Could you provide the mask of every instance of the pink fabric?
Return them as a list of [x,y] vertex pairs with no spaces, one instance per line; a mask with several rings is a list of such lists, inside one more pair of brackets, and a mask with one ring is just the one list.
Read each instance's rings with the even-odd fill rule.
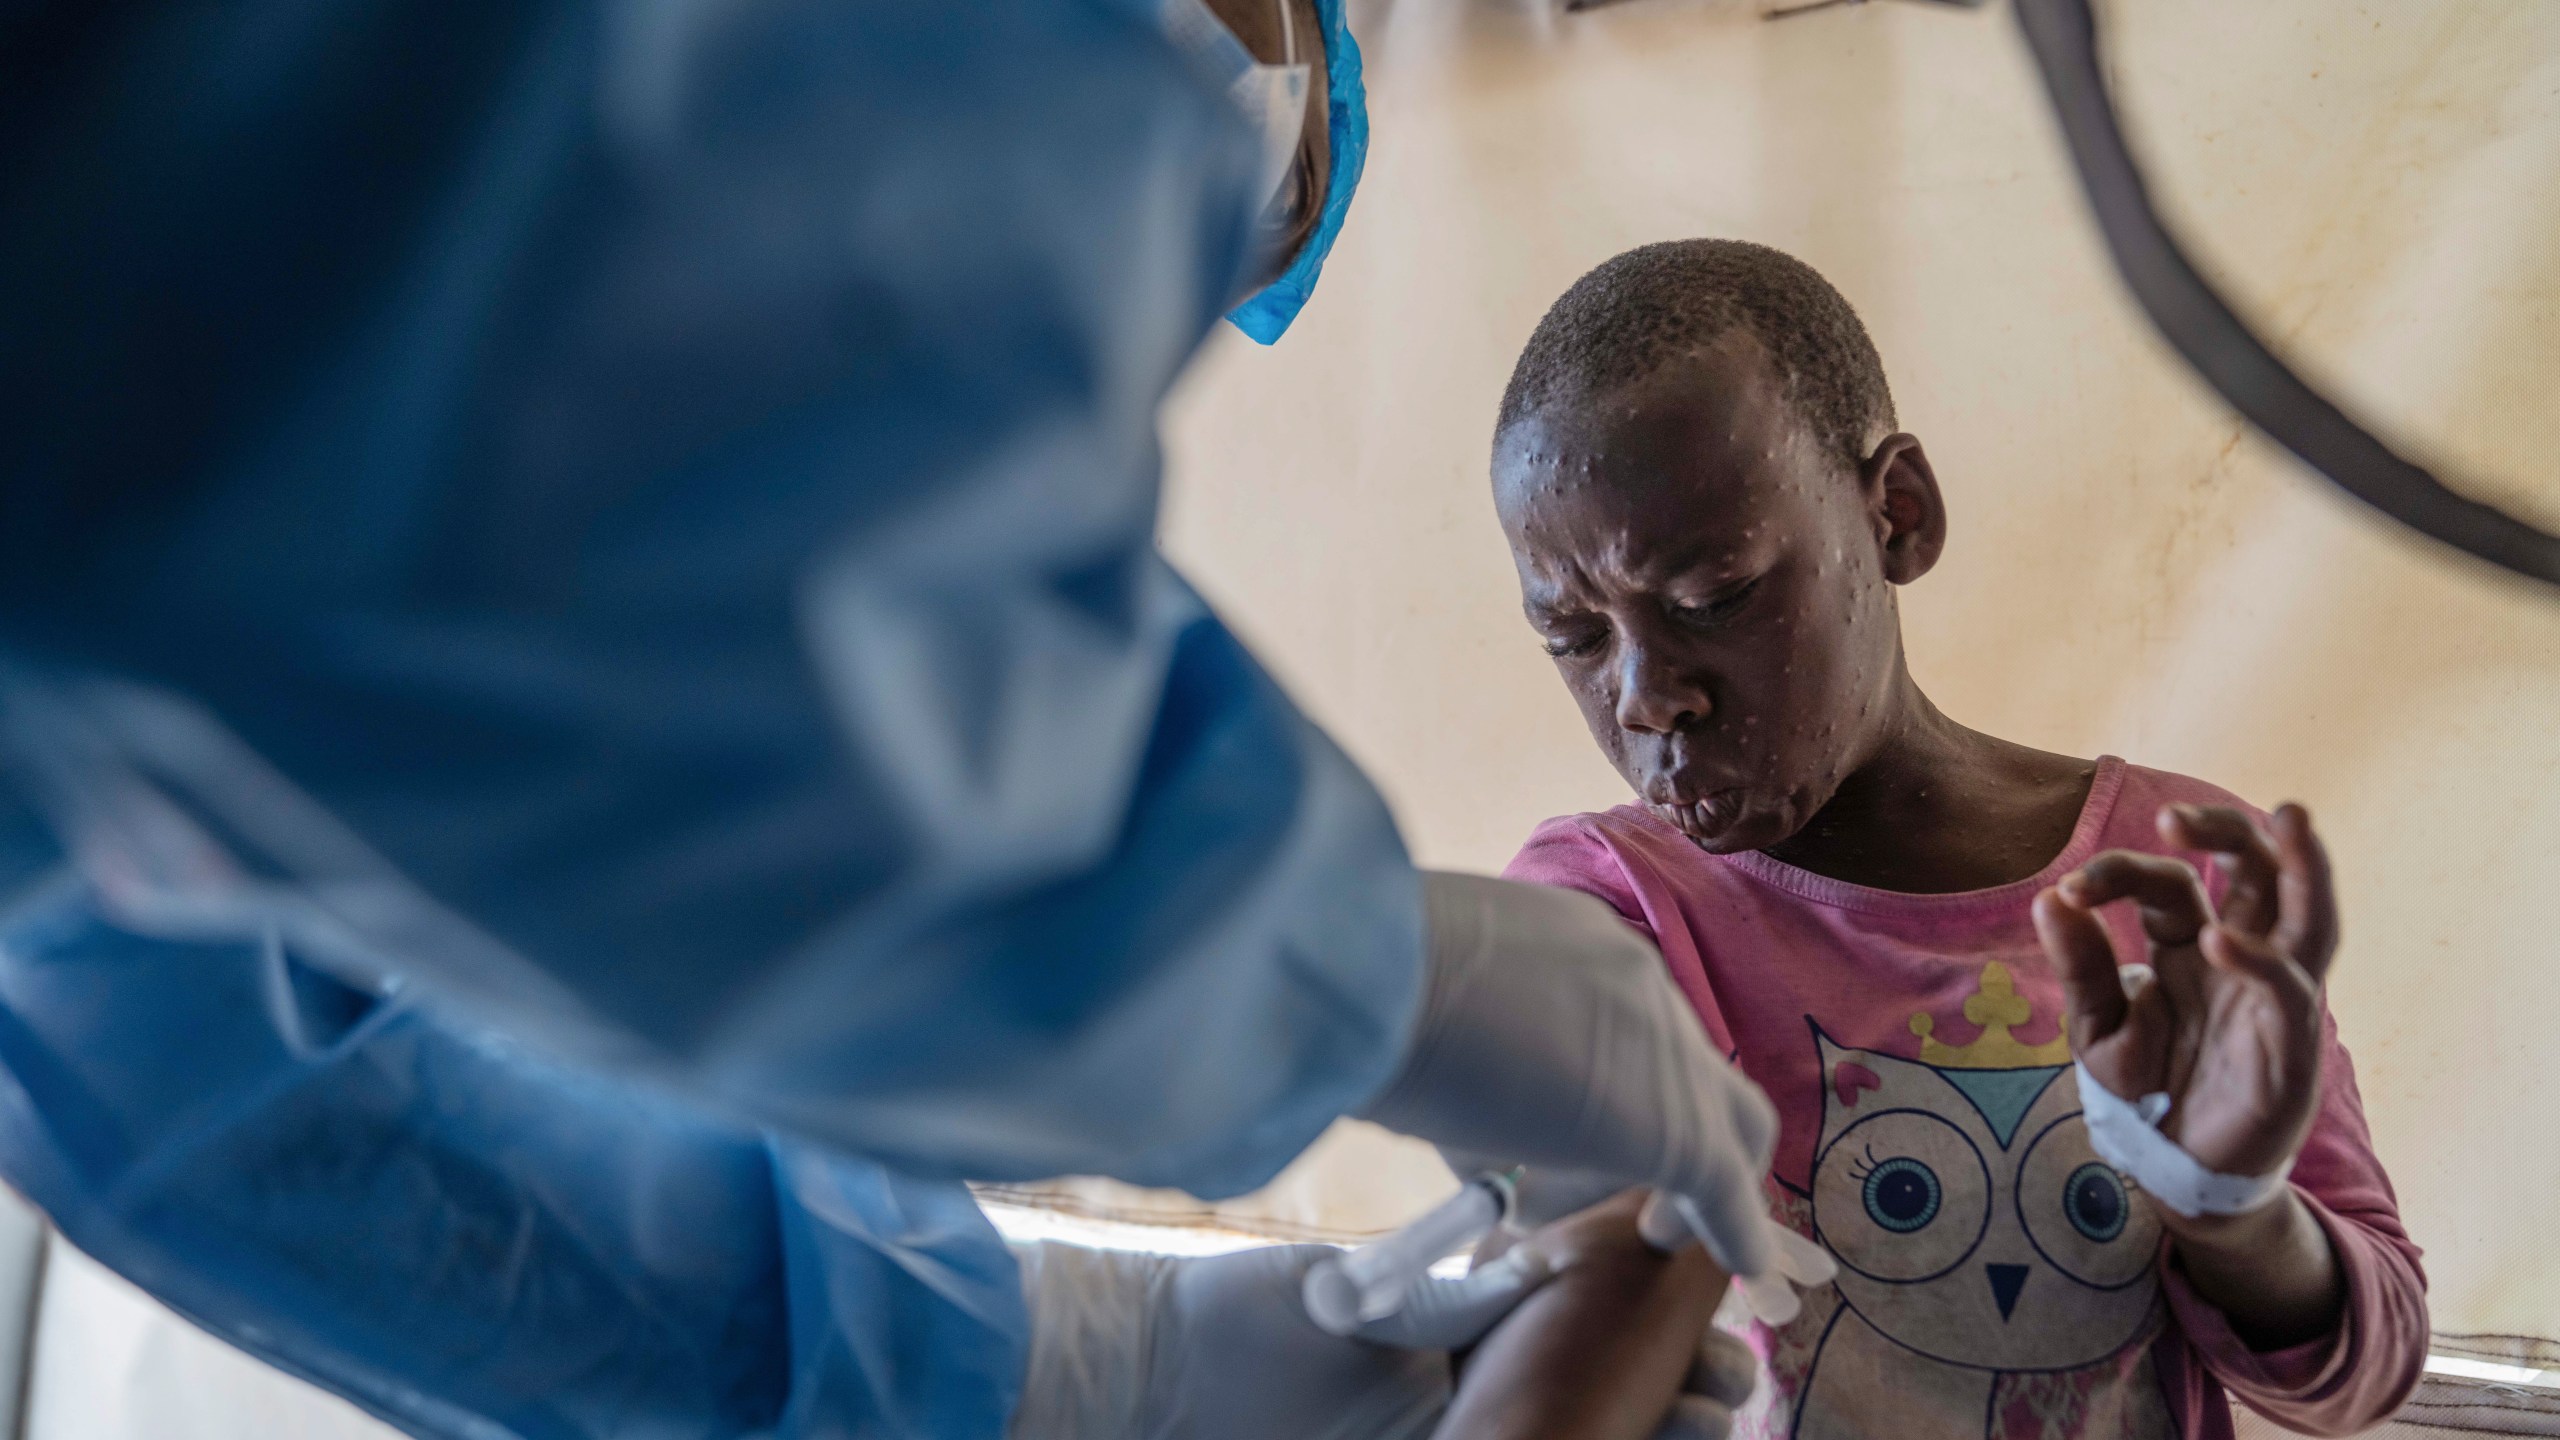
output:
[[[2064,853],[2027,881],[1956,895],[1910,895],[1839,883],[1754,853],[1713,857],[1635,806],[1551,820],[1538,828],[1506,874],[1595,894],[1653,939],[1716,1044],[1771,1094],[1783,1121],[1770,1185],[1774,1211],[1841,1257],[1845,1273],[1785,1333],[1754,1336],[1775,1376],[1751,1418],[1765,1435],[2231,1436],[2226,1390],[2279,1424],[2312,1434],[2351,1434],[2392,1412],[2416,1384],[2428,1343],[2423,1274],[2363,1119],[2350,1059],[2330,1023],[2320,1114],[2292,1175],[2334,1241],[2350,1297],[2337,1333],[2282,1353],[2254,1354],[2179,1274],[2149,1217],[2087,1153],[2072,1078],[2060,1053],[2062,991],[2032,932],[2027,905],[2036,891],[2106,847],[2161,851],[2154,816],[2166,802],[2240,803],[2214,786],[2107,758]],[[2137,921],[2114,915],[2120,955],[2136,956]]]

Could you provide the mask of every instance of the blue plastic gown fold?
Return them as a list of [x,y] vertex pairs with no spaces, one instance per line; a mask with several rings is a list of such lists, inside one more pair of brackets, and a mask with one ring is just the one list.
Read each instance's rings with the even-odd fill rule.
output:
[[404,1003],[350,993],[269,944],[189,944],[136,935],[102,922],[80,886],[59,883],[13,914],[0,964],[0,1146],[11,1177],[78,1243],[224,1338],[423,1434],[525,1438],[999,1434],[1024,1362],[1022,1304],[1011,1258],[961,1186],[907,1180],[870,1163],[747,1132],[659,1096],[457,1034]]

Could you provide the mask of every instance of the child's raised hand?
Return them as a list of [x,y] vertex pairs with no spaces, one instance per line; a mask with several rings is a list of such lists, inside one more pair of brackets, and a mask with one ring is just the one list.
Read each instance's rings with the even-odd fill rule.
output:
[[[2036,897],[2032,916],[2044,947],[2066,984],[2072,1051],[2100,1083],[2127,1100],[2165,1091],[2173,1101],[2160,1129],[2210,1170],[2243,1177],[2270,1173],[2294,1156],[2308,1133],[2319,1102],[2323,1040],[2322,991],[2339,932],[2327,858],[2302,806],[2288,804],[2275,812],[2271,833],[2242,811],[2226,807],[2169,806],[2158,817],[2162,837],[2178,848],[2212,852],[2230,882],[2218,917],[2194,868],[2175,857],[2120,851],[2104,852]],[[2119,899],[2136,903],[2149,944],[2150,977],[2120,969],[2110,936],[2092,912]]]

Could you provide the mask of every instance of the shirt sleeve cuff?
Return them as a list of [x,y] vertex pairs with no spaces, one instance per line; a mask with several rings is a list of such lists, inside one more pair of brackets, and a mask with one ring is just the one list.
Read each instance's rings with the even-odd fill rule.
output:
[[2311,1399],[2327,1391],[2340,1376],[2350,1372],[2359,1349],[2358,1298],[2369,1281],[2362,1239],[2313,1195],[2294,1187],[2329,1238],[2340,1268],[2345,1298],[2337,1325],[2329,1334],[2275,1351],[2254,1351],[2234,1332],[2224,1311],[2196,1291],[2182,1269],[2174,1264],[2164,1268],[2164,1289],[2176,1321],[2209,1370],[2228,1387],[2249,1397],[2277,1401]]

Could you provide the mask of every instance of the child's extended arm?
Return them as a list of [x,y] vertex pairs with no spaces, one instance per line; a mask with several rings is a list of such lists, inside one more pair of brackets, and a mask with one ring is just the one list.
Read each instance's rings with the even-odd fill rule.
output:
[[[1635,1221],[1644,1193],[1632,1191],[1541,1231],[1535,1242],[1551,1256],[1558,1276],[1526,1301],[1468,1358],[1456,1398],[1435,1434],[1453,1440],[1653,1440],[1687,1387],[1696,1394],[1691,1374],[1728,1280],[1699,1245],[1666,1257],[1638,1238]],[[1747,1372],[1703,1387],[1725,1404],[1747,1398],[1752,1376]]]
[[[2414,1386],[2426,1349],[2424,1283],[2363,1130],[2345,1057],[2326,1018],[2323,985],[2339,932],[2327,860],[2303,810],[2287,805],[2266,826],[2237,808],[2172,806],[2160,815],[2162,838],[2180,849],[2210,853],[2228,880],[2218,914],[2194,868],[2174,857],[2119,851],[2100,856],[2037,899],[2034,920],[2070,994],[2072,1053],[2116,1096],[2170,1095],[2163,1131],[2211,1171],[2244,1177],[2271,1174],[2291,1163],[2293,1183],[2268,1204],[2242,1215],[2187,1218],[2157,1206],[2190,1298],[2171,1296],[2209,1368],[2256,1408],[2313,1433],[2346,1433],[2382,1418]],[[2121,981],[2114,949],[2092,911],[2120,899],[2138,905],[2155,978],[2130,988]]]

